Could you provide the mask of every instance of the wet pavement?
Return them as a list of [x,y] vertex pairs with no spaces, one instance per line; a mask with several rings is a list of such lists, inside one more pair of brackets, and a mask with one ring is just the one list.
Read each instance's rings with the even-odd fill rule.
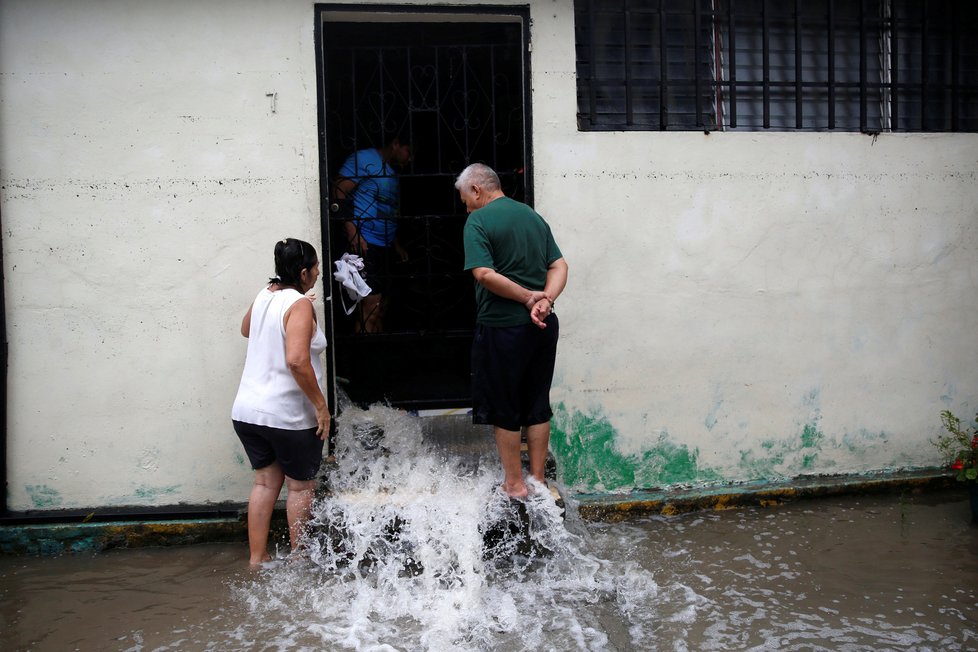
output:
[[[422,577],[394,577],[391,600],[409,600],[408,611],[388,617],[394,606],[358,608],[358,597],[378,589],[378,580],[368,574],[341,574],[301,562],[255,573],[246,569],[245,544],[218,544],[124,550],[56,557],[0,557],[0,627],[4,650],[297,650],[301,649],[438,650],[538,649],[569,650],[978,650],[978,535],[963,490],[944,491],[800,500],[777,506],[702,512],[616,523],[589,523],[578,519],[572,502],[565,523],[545,525],[563,549],[549,559],[496,561],[450,584]],[[431,637],[440,620],[451,619],[448,638]],[[454,565],[473,542],[456,545]],[[447,596],[452,607],[441,616],[436,606]],[[409,617],[411,605],[427,614]]]

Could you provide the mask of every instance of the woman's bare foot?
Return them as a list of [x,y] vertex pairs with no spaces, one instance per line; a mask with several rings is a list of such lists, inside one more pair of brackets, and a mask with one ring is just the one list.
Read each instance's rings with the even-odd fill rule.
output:
[[262,558],[257,561],[253,559],[249,561],[249,567],[252,569],[256,569],[260,568],[262,564],[271,560],[271,557],[267,552]]

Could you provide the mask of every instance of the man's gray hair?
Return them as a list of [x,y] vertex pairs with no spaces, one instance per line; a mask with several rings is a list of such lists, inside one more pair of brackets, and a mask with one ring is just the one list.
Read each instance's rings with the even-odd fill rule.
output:
[[501,189],[499,178],[495,171],[487,165],[480,163],[473,163],[468,166],[459,174],[455,183],[455,188],[459,190],[466,186],[476,185],[487,191],[493,191]]

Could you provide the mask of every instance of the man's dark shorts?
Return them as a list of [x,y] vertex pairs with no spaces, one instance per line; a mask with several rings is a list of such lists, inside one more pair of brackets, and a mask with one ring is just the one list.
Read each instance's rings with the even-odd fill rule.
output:
[[233,420],[234,429],[242,443],[253,469],[260,469],[268,466],[277,461],[288,478],[301,481],[311,480],[315,478],[320,466],[325,442],[316,435],[316,427],[300,430],[290,430],[251,424]]
[[396,252],[394,246],[384,246],[372,244],[368,244],[368,249],[363,253],[364,268],[361,274],[364,280],[371,289],[371,295],[382,294],[389,294]]
[[473,423],[493,425],[511,431],[519,431],[522,427],[548,422],[552,416],[549,393],[553,377],[559,328],[557,316],[552,313],[546,320],[547,328],[541,329],[534,324],[512,327],[496,327],[477,325],[473,341],[472,358]]

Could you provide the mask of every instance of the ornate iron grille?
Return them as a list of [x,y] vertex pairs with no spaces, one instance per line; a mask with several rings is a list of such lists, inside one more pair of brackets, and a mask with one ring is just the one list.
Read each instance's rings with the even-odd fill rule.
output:
[[[469,394],[469,348],[474,321],[474,297],[471,273],[463,272],[462,229],[467,216],[454,188],[455,176],[470,162],[483,161],[498,171],[508,196],[524,200],[524,125],[522,39],[520,24],[396,24],[327,23],[324,35],[325,69],[325,137],[329,178],[336,181],[345,158],[360,150],[383,147],[394,135],[411,144],[412,160],[394,173],[400,188],[396,219],[398,244],[408,253],[403,263],[396,252],[368,274],[367,282],[385,287],[385,313],[381,332],[367,332],[366,315],[361,310],[348,317],[339,302],[340,290],[334,283],[333,329],[336,342],[336,375],[350,381],[350,395],[360,402],[383,400],[402,405],[465,404]],[[346,230],[350,215],[331,209],[327,227],[331,261],[348,249]],[[340,206],[334,197],[325,198],[334,209]]]

